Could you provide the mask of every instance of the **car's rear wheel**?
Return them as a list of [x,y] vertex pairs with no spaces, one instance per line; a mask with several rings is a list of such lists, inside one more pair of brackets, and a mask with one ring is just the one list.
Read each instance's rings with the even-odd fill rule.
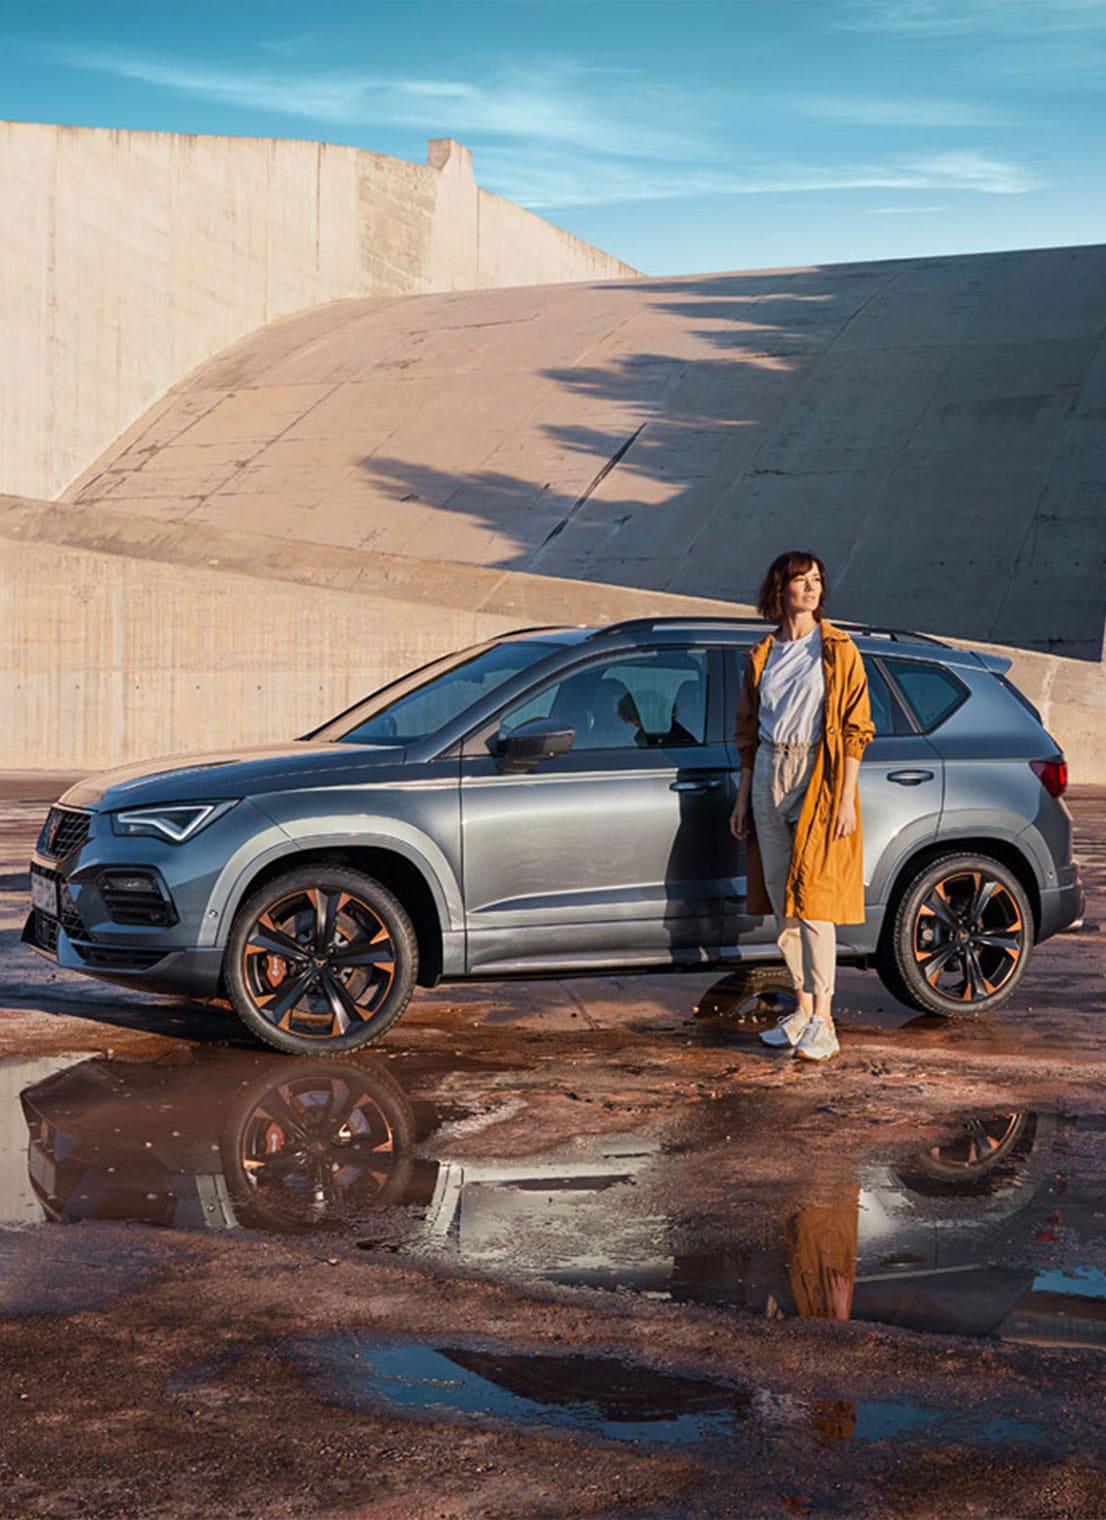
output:
[[417,939],[409,917],[397,897],[373,878],[346,867],[306,866],[274,879],[248,897],[236,915],[229,939],[225,967],[227,988],[239,1017],[254,1034],[277,1049],[299,1055],[327,1055],[356,1049],[378,1038],[395,1023],[407,1006],[417,977]]
[[1011,996],[1025,971],[1033,939],[1033,919],[1025,890],[1012,871],[993,858],[973,851],[943,855],[925,865],[905,884],[880,946],[878,968],[883,983],[897,999],[923,1012],[954,1016],[975,1015],[995,1009]]

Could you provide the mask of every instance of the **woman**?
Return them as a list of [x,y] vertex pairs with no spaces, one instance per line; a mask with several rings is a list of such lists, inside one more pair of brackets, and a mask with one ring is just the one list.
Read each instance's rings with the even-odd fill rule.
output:
[[752,649],[746,662],[734,733],[742,764],[737,799],[730,821],[732,834],[747,843],[747,907],[749,914],[775,913],[778,941],[796,990],[798,1008],[760,1036],[764,1042],[817,1062],[836,1055],[839,1048],[832,1017],[836,951],[835,925],[864,922],[863,854],[857,783],[861,758],[874,733],[863,661],[853,639],[822,616],[828,588],[823,563],[813,554],[792,550],[775,558],[759,591],[758,610],[778,627]]

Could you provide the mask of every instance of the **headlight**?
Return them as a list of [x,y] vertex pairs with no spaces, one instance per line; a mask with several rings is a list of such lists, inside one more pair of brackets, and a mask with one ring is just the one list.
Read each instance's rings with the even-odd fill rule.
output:
[[163,838],[178,844],[187,840],[235,806],[238,798],[213,803],[175,804],[148,807],[110,814],[114,834],[133,837],[140,836]]

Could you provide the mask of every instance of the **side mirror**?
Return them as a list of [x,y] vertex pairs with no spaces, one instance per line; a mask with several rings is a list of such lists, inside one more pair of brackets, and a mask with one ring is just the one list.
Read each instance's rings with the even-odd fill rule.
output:
[[505,772],[525,772],[541,761],[570,752],[575,741],[575,730],[564,726],[560,720],[553,718],[534,718],[521,724],[509,734],[500,738],[498,747],[499,767]]

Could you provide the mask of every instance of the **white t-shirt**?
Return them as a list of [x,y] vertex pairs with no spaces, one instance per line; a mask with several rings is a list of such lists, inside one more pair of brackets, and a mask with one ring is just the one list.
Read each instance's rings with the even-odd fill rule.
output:
[[808,635],[791,641],[773,640],[761,677],[759,692],[759,738],[776,743],[793,742],[815,743],[821,738],[825,687],[822,659],[823,644],[821,627],[817,624]]

